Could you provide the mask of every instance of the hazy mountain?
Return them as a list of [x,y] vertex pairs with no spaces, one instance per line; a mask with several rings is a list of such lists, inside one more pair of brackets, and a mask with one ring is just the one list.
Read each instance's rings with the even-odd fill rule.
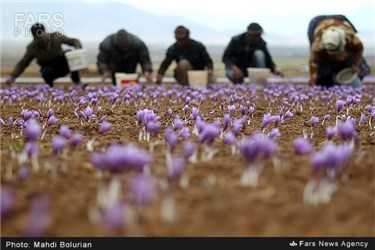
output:
[[[214,60],[220,60],[224,48],[232,36],[244,32],[246,25],[240,31],[237,26],[234,30],[218,31],[193,21],[194,17],[188,19],[177,16],[163,16],[144,11],[123,3],[105,2],[96,3],[90,2],[50,2],[45,3],[27,2],[2,2],[1,24],[2,42],[2,48],[18,48],[22,45],[22,49],[10,50],[2,49],[2,56],[18,57],[23,53],[24,47],[31,39],[29,32],[29,27],[36,22],[43,22],[49,31],[54,31],[58,30],[71,37],[76,37],[80,39],[85,47],[89,47],[94,57],[99,43],[108,35],[115,32],[121,28],[125,29],[143,39],[153,54],[153,60],[159,61],[164,55],[166,48],[174,42],[173,31],[177,25],[184,25],[190,29],[192,38],[201,41],[206,45]],[[284,56],[306,55],[308,51],[307,38],[305,34],[285,35],[282,31],[276,32],[266,31],[265,38],[269,45],[271,52]],[[362,30],[360,34],[362,39],[368,44],[374,44],[374,30]],[[373,15],[368,11],[361,11],[360,15]],[[366,52],[374,55],[373,49]],[[280,46],[287,48],[280,50]]]

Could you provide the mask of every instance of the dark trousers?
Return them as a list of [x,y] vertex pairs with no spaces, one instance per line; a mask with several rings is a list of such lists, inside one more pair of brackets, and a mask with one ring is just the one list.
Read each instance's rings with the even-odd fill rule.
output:
[[[54,81],[56,79],[60,77],[62,77],[66,75],[70,72],[67,61],[65,57],[66,56],[62,56],[58,58],[49,63],[49,64],[42,66],[40,71],[43,79],[49,86],[53,87]],[[75,72],[71,72],[71,78],[74,83],[77,84],[80,82],[79,72],[77,71],[73,71]]]

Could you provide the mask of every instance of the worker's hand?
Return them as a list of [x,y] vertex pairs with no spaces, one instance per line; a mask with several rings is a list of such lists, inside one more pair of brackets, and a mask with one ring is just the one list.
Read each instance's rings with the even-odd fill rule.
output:
[[157,84],[161,84],[162,83],[163,75],[159,74],[157,76],[156,82]]
[[146,83],[149,84],[153,83],[152,78],[152,77],[151,73],[146,71],[146,72],[143,73],[143,74],[146,79]]
[[351,68],[354,73],[359,74],[360,72],[360,68],[354,65],[353,64]]
[[5,81],[6,85],[8,85],[8,86],[12,84],[15,80],[15,78],[11,76],[9,76]]
[[112,73],[109,71],[104,71],[102,74],[102,78],[101,83],[104,83],[108,77],[111,77]]
[[284,77],[284,75],[281,71],[277,70],[276,70],[272,73],[279,76]]
[[308,85],[311,86],[315,86],[316,84],[316,80],[314,78],[310,78],[308,82]]
[[239,67],[235,66],[237,65],[232,65],[232,69],[234,78],[237,79],[243,79],[244,76],[242,72]]

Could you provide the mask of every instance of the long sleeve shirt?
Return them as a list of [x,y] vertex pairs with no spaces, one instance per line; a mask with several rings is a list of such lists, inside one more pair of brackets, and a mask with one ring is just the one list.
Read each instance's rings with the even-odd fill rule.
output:
[[188,46],[184,47],[180,47],[176,45],[176,43],[170,46],[167,50],[165,59],[162,62],[158,71],[159,75],[163,75],[173,61],[174,59],[178,63],[181,59],[185,59],[189,61],[192,66],[194,70],[213,69],[213,62],[206,49],[204,45],[200,42],[190,39]]
[[[314,31],[314,39],[312,43],[311,51],[309,60],[310,74],[310,79],[316,80],[318,76],[319,61],[324,60],[335,62],[343,62],[350,58],[350,56],[353,56],[353,66],[359,67],[360,63],[363,53],[363,44],[359,37],[356,34],[352,27],[348,22],[333,18],[329,18],[322,21],[318,24]],[[345,33],[345,39],[346,43],[343,51],[338,52],[334,54],[328,54],[325,50],[323,46],[321,41],[323,32],[330,26],[336,26],[344,29]]]
[[56,33],[46,33],[47,37],[47,42],[46,46],[40,46],[35,39],[27,46],[26,51],[24,55],[15,67],[13,71],[10,75],[14,78],[17,78],[29,65],[33,59],[36,59],[38,64],[41,66],[46,66],[52,63],[56,60],[60,58],[65,54],[62,48],[62,44],[66,44],[72,46],[76,48],[80,48],[82,47],[81,43],[78,39],[72,38]]
[[152,64],[150,58],[148,49],[144,42],[136,36],[132,34],[128,33],[131,42],[130,42],[128,51],[124,53],[120,51],[118,47],[114,44],[115,35],[117,34],[112,34],[108,36],[100,43],[99,48],[99,53],[97,57],[97,62],[98,70],[101,74],[105,71],[119,72],[130,73],[135,73],[138,63],[140,64],[143,72],[152,72]]
[[262,38],[258,43],[249,45],[246,41],[246,33],[241,34],[233,37],[228,45],[225,50],[223,55],[222,60],[226,68],[230,68],[235,65],[241,69],[245,70],[249,66],[253,56],[254,50],[262,50],[266,57],[266,67],[270,69],[274,73],[276,66],[272,59],[267,47],[267,44]]

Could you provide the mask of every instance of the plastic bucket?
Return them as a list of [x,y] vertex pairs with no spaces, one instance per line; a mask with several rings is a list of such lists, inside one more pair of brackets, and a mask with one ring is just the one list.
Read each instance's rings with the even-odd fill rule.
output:
[[189,86],[192,88],[198,89],[207,88],[208,78],[208,71],[206,70],[188,70],[188,76]]
[[76,50],[69,51],[65,53],[65,57],[66,57],[69,68],[70,72],[86,69],[88,68],[88,57],[87,50],[83,49],[74,49]]
[[122,87],[125,85],[132,84],[136,84],[138,83],[138,79],[139,77],[138,73],[115,73],[116,85],[116,86],[121,87]]
[[354,87],[358,87],[362,85],[362,82],[358,76],[355,72],[353,72],[351,68],[345,68],[338,72],[335,78],[336,82],[340,84],[346,85],[350,85]]

